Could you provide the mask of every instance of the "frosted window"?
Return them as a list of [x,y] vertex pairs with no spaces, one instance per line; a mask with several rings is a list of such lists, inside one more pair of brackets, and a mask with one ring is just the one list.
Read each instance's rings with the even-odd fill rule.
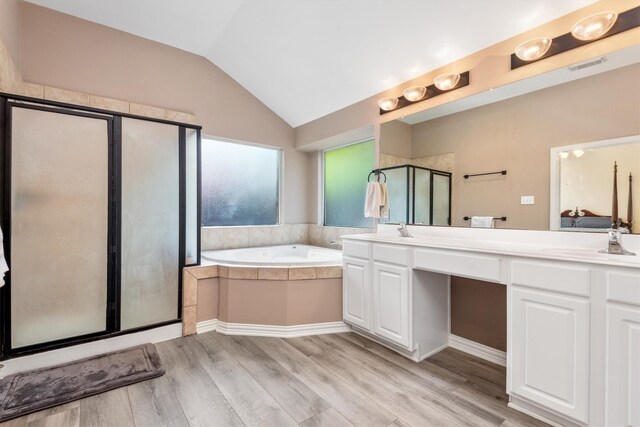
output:
[[11,193],[11,342],[13,348],[17,348],[106,330],[108,195],[108,146],[107,120],[103,120],[21,108],[12,108]]
[[280,150],[207,139],[202,140],[202,226],[236,226],[259,225],[276,225],[279,221],[279,200]]
[[132,119],[123,119],[122,126],[122,225],[121,326],[122,330],[178,319],[179,242],[179,140],[178,127],[164,124]]
[[374,140],[364,142],[326,151],[324,151],[324,206],[325,210],[324,225],[329,226],[354,227],[373,227],[373,219],[364,217],[364,207],[367,178],[374,165]]

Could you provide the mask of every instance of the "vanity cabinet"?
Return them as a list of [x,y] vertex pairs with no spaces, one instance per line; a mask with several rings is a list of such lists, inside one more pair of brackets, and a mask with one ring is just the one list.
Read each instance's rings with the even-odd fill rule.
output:
[[606,326],[606,373],[605,377],[606,387],[606,425],[611,426],[640,426],[640,273],[620,273],[608,272],[607,277]]
[[640,426],[640,267],[635,259],[618,258],[570,259],[554,259],[532,248],[531,254],[511,254],[508,244],[503,252],[497,252],[495,243],[481,251],[478,238],[472,242],[474,250],[467,248],[437,247],[427,240],[422,245],[418,239],[393,244],[385,241],[369,241],[355,237],[344,241],[344,321],[353,325],[355,331],[380,342],[417,362],[445,348],[449,339],[449,275],[457,275],[507,284],[507,388],[510,406],[557,425],[578,426]]
[[590,352],[590,274],[588,268],[563,263],[515,260],[511,264],[512,279],[509,293],[511,368],[509,393],[529,400],[570,418],[584,423],[588,421]]
[[586,422],[587,418],[589,374],[589,301],[577,297],[547,292],[514,288],[511,292],[511,309],[512,363],[511,367],[512,383],[510,392],[525,398],[577,420]]
[[371,325],[370,316],[371,299],[370,284],[370,264],[369,260],[354,258],[345,256],[343,259],[343,317],[344,321],[368,331]]
[[395,266],[374,261],[373,268],[373,304],[374,316],[373,332],[377,335],[397,344],[410,349],[410,339],[409,328],[410,324],[409,293],[410,292],[408,271],[406,267]]
[[346,240],[343,244],[343,321],[354,326],[354,330],[391,347],[396,351],[417,362],[446,347],[448,343],[448,300],[449,296],[448,276],[426,271],[416,271],[412,268],[413,262],[413,249],[404,245],[396,245],[380,243],[368,243]]

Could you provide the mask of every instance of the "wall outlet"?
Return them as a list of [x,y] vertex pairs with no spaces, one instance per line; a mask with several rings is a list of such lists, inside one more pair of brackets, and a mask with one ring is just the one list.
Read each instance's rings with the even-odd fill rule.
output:
[[521,196],[521,205],[533,205],[534,203],[534,196]]

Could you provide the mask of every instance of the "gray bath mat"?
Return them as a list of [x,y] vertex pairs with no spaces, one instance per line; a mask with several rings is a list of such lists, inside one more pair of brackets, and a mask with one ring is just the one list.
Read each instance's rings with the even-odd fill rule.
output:
[[141,381],[161,376],[165,373],[159,356],[153,344],[140,346],[79,360],[61,365],[20,373],[6,377],[0,381],[0,422],[51,407],[59,405]]

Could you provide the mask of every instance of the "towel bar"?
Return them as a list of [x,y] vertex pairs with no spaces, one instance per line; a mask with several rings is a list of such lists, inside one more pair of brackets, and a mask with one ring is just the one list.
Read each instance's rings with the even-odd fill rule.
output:
[[[501,217],[495,217],[492,219],[497,220],[506,221],[507,219],[506,215]],[[472,218],[468,216],[465,216],[463,219],[466,221],[470,220]]]

